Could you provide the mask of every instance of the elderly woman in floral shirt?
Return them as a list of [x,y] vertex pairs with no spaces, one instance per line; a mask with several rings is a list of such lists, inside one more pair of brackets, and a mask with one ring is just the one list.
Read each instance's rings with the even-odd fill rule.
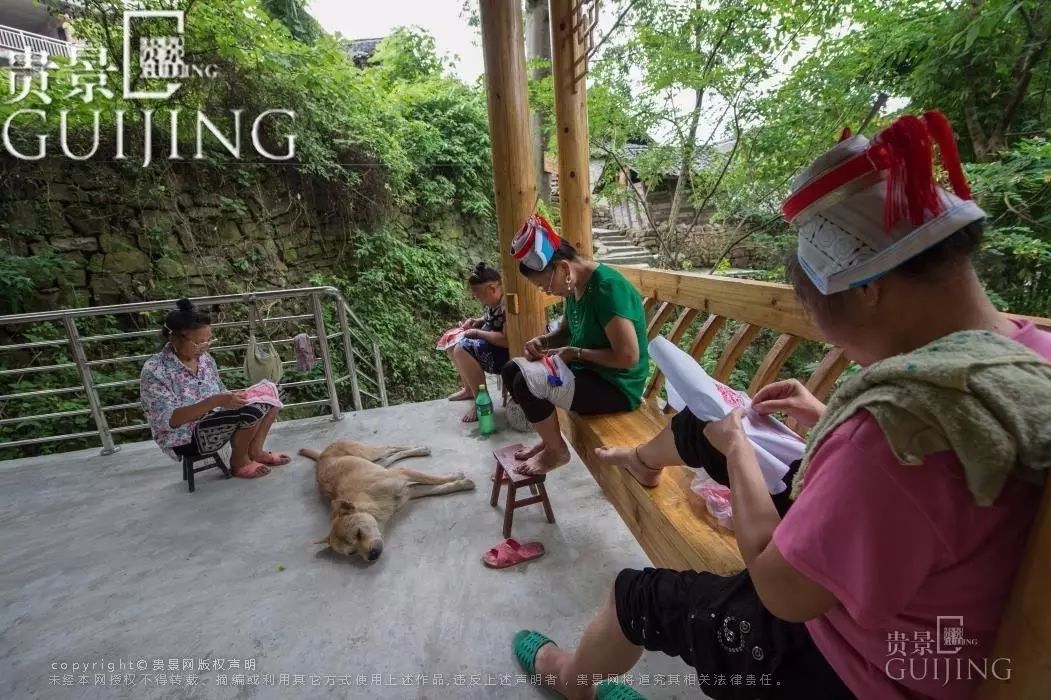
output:
[[233,475],[242,478],[257,478],[269,474],[269,467],[287,464],[291,460],[287,455],[264,450],[265,439],[277,416],[277,408],[263,404],[246,402],[239,392],[228,392],[220,379],[215,361],[207,352],[212,342],[211,318],[206,314],[198,311],[188,299],[179,300],[177,309],[168,314],[162,332],[167,342],[161,351],[146,361],[141,372],[140,396],[154,439],[165,453],[174,459],[193,454],[208,454],[216,451],[228,442],[232,443],[231,470]]

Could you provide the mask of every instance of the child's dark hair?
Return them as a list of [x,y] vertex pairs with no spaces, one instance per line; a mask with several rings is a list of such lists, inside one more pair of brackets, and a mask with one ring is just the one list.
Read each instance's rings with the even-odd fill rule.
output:
[[500,272],[483,261],[478,263],[474,269],[468,280],[469,285],[473,286],[493,282],[501,282],[501,277]]
[[199,329],[212,323],[210,315],[197,309],[189,299],[181,299],[176,304],[177,308],[167,314],[162,327],[162,336],[167,342],[174,335],[179,335],[184,332]]
[[561,261],[572,261],[577,259],[578,255],[576,249],[566,240],[562,239],[559,246],[554,252],[550,260],[543,270],[535,270],[527,266],[523,263],[520,263],[519,269],[522,275],[526,276],[535,275],[540,273],[549,271],[554,263]]

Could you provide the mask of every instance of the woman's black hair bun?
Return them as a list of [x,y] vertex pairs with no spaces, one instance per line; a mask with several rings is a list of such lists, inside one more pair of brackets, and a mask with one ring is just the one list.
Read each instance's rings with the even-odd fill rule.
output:
[[189,313],[193,312],[195,308],[193,304],[189,299],[184,298],[177,301],[176,306],[178,310],[182,312]]

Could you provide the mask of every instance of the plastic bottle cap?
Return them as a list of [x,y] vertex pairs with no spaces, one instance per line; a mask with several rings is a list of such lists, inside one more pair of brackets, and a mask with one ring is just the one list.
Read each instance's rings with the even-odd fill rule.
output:
[[479,386],[479,390],[482,391],[486,391],[487,389],[486,384],[485,386],[484,384]]

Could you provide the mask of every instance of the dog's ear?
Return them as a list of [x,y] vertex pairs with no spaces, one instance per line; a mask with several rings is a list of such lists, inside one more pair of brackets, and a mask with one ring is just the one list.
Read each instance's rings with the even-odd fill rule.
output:
[[332,504],[332,511],[341,515],[353,514],[356,510],[355,506],[351,502],[341,499],[335,499]]

